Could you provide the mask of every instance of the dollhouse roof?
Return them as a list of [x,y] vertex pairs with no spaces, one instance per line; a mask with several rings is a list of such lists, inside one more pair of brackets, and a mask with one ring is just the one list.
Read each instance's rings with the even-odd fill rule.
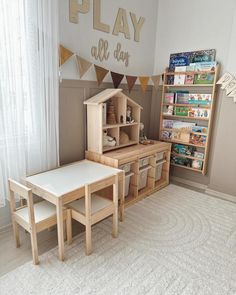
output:
[[142,107],[133,100],[127,96],[122,92],[122,89],[107,89],[103,91],[92,97],[84,102],[84,104],[89,105],[98,105],[105,102],[111,98],[112,97],[122,97],[126,98],[131,105],[139,107],[140,109],[144,109]]

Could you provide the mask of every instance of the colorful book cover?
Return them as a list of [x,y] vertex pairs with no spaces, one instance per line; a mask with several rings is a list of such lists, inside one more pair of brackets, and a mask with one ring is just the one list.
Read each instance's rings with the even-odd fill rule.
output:
[[192,108],[188,110],[188,115],[189,117],[200,118],[209,118],[210,116],[210,110],[205,108]]
[[197,124],[190,122],[186,122],[174,120],[173,123],[173,127],[171,128],[180,129],[189,129],[191,132],[192,128]]
[[195,51],[191,52],[190,59],[189,58],[190,63],[194,63],[205,62],[215,61],[216,54],[216,50],[214,49],[207,49],[209,50],[205,50]]
[[167,106],[163,106],[163,115],[173,115],[174,107],[171,105]]
[[193,104],[206,105],[210,105],[211,103],[212,95],[210,94],[189,94],[189,104]]
[[172,132],[166,131],[162,131],[161,134],[161,139],[166,140],[171,140],[171,138]]
[[199,152],[195,151],[194,151],[193,155],[195,158],[204,159],[204,153]]
[[188,104],[189,102],[189,93],[176,93],[176,97],[175,102],[177,104]]
[[[213,84],[214,80],[214,76],[216,76],[212,73],[205,73],[203,74],[196,74],[194,78],[194,84]],[[195,71],[214,71],[216,67],[216,62],[214,61],[210,61],[212,62],[207,62],[195,63]]]
[[192,134],[190,136],[190,141],[188,141],[192,144],[201,146],[205,146],[206,142],[206,136],[202,135]]
[[173,127],[173,125],[174,121],[172,120],[165,120],[164,118],[163,123],[163,128],[172,129]]
[[[174,85],[184,85],[185,81],[185,75],[177,74],[179,75],[175,75],[174,80]],[[175,68],[175,72],[186,72],[186,66],[176,66]]]
[[[185,84],[193,84],[194,82],[194,74],[186,74],[185,80]],[[195,65],[190,65],[192,66],[187,66],[186,69],[187,72],[190,72],[195,71]]]
[[204,161],[198,160],[192,160],[191,167],[198,170],[202,170],[203,162]]
[[191,163],[193,161],[187,158],[180,157],[174,156],[172,156],[171,159],[171,163],[183,166],[191,167]]
[[208,127],[202,126],[192,126],[192,132],[201,133],[207,134],[208,132]]
[[173,144],[173,145],[172,149],[174,153],[190,156],[192,155],[194,151],[194,147],[189,146],[181,144]]
[[183,107],[175,107],[175,115],[178,116],[188,116],[189,108]]
[[168,103],[173,104],[174,103],[175,93],[165,93],[164,99],[164,103]]

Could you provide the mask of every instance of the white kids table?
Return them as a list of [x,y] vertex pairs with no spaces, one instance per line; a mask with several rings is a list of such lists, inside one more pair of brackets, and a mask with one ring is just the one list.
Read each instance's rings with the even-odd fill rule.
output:
[[[32,189],[33,193],[56,205],[57,216],[58,238],[59,260],[64,261],[64,242],[63,219],[63,205],[71,202],[81,197],[85,196],[85,185],[100,181],[113,175],[118,175],[121,182],[124,183],[124,172],[121,170],[107,166],[88,160],[85,160],[78,162],[52,170],[37,174],[32,176],[26,177],[26,185]],[[124,184],[120,186],[121,191],[119,191],[120,199],[120,218],[123,219],[124,211]]]

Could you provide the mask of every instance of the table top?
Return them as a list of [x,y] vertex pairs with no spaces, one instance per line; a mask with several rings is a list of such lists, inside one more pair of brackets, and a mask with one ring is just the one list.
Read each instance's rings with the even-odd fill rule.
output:
[[93,183],[103,179],[109,177],[122,171],[118,169],[107,166],[92,161],[86,160],[78,162],[55,169],[37,174],[32,176],[26,177],[26,183],[33,187],[33,186],[38,187],[54,195],[54,196],[59,197],[75,190],[83,187],[87,184]]

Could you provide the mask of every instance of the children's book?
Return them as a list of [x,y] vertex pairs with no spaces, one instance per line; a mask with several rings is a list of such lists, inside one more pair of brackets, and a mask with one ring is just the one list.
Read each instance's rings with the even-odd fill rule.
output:
[[[185,80],[185,84],[193,84],[194,82],[194,74],[186,74]],[[186,69],[187,72],[190,72],[195,71],[195,64],[190,65],[192,66],[187,66]]]
[[163,128],[172,129],[173,127],[173,125],[174,121],[172,120],[165,120],[164,118],[163,123]]
[[208,132],[208,127],[202,126],[192,126],[192,132],[201,133],[207,134]]
[[206,105],[210,105],[211,103],[212,95],[210,94],[191,94],[190,92],[189,97],[189,104],[193,104]]
[[192,109],[188,109],[188,115],[189,117],[200,118],[209,118],[210,116],[210,110],[205,108],[190,108]]
[[177,92],[175,98],[175,103],[178,104],[188,104],[189,102],[189,93],[185,93]]
[[173,104],[174,103],[175,93],[165,93],[164,99],[164,103],[168,103]]
[[[185,75],[177,74],[179,75],[175,75],[174,80],[174,85],[184,85],[185,81]],[[176,66],[175,68],[175,72],[186,72],[186,66]]]
[[181,144],[173,144],[172,149],[174,153],[190,156],[193,154],[195,148],[194,147]]
[[188,141],[192,144],[201,146],[205,146],[206,142],[206,136],[202,135],[192,134],[190,136],[190,141]]
[[166,105],[168,106],[163,106],[163,115],[173,115],[174,107],[171,105]]
[[161,138],[165,140],[171,140],[171,138],[172,132],[166,131],[162,131],[161,134]]
[[[201,74],[196,74],[194,80],[194,84],[213,84],[214,80],[214,76],[216,76],[212,73],[203,73]],[[210,61],[212,62],[207,62],[195,63],[195,71],[214,71],[216,67],[216,62],[214,61]],[[190,65],[192,65],[191,63]]]
[[202,170],[203,162],[200,160],[192,160],[191,167],[198,170]]
[[204,153],[199,152],[195,151],[194,151],[193,155],[195,158],[204,159]]
[[179,129],[184,129],[182,128],[186,129],[188,128],[191,132],[192,128],[197,124],[190,122],[186,122],[174,120],[173,123],[172,128]]
[[178,116],[188,116],[189,108],[187,107],[175,107],[175,115]]
[[214,49],[209,49],[207,50],[203,50],[195,51],[191,52],[190,58],[189,61],[190,63],[194,63],[205,62],[215,61],[216,54],[216,50]]

